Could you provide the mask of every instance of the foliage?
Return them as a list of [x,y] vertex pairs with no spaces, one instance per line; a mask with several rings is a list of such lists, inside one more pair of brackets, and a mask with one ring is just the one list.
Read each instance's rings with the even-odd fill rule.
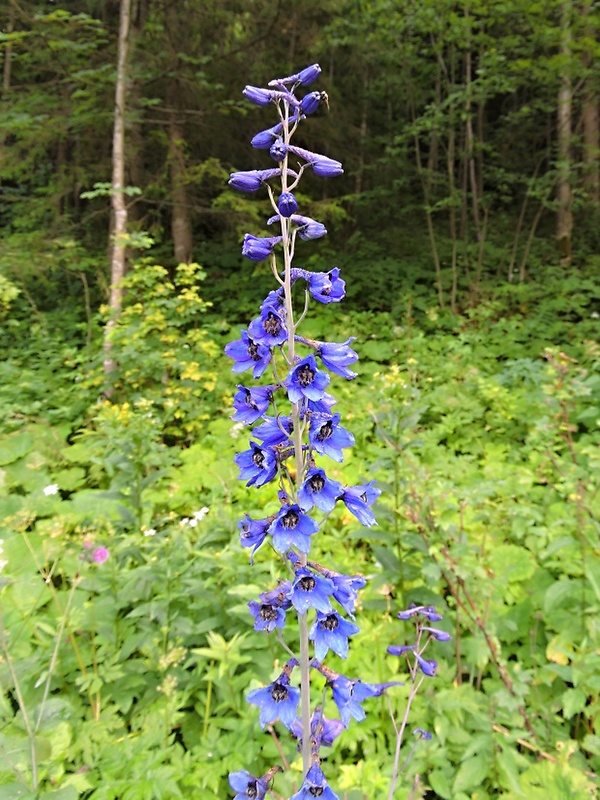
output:
[[[434,739],[416,750],[409,769],[422,794],[459,798],[592,797],[600,758],[597,730],[598,619],[600,586],[597,429],[600,356],[586,319],[554,323],[561,350],[539,340],[539,324],[523,314],[521,296],[503,305],[499,299],[451,323],[443,314],[407,311],[404,318],[354,312],[334,324],[336,340],[359,326],[362,371],[356,388],[341,387],[339,405],[356,433],[357,445],[344,467],[349,481],[376,477],[386,490],[377,513],[381,526],[366,533],[349,514],[331,514],[332,541],[325,556],[342,572],[357,568],[370,579],[362,597],[365,638],[378,646],[351,648],[347,668],[378,682],[393,678],[398,665],[384,650],[403,636],[391,614],[398,605],[444,595],[447,617],[455,620],[455,642],[440,646],[440,686],[416,701],[411,722],[434,732]],[[40,795],[89,798],[222,797],[239,751],[256,772],[277,760],[279,743],[267,732],[261,742],[255,717],[242,700],[258,668],[266,675],[276,673],[277,644],[253,632],[245,601],[272,580],[269,556],[258,553],[251,572],[237,541],[240,498],[232,458],[240,444],[230,436],[220,393],[207,393],[202,402],[207,418],[192,447],[166,446],[158,404],[132,399],[94,407],[89,427],[73,441],[69,427],[28,417],[0,439],[0,513],[4,568],[0,574],[3,616],[0,790],[32,797],[31,741],[24,723],[40,721],[35,743]],[[352,726],[330,755],[330,771],[340,767],[338,787],[354,800],[375,800],[388,780],[392,731],[384,698],[362,725]],[[291,794],[298,759],[293,747],[285,744],[284,755],[294,768],[281,786]],[[100,544],[111,551],[107,563],[89,562],[89,553]],[[318,319],[306,320],[310,335],[321,336]],[[268,505],[247,510],[253,517],[273,513]]]

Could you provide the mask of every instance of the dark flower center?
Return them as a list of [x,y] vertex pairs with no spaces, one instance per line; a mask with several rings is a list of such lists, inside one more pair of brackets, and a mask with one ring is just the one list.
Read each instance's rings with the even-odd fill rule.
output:
[[320,623],[321,627],[328,631],[332,631],[338,628],[339,624],[339,620],[335,614],[331,614],[324,619]]
[[288,699],[289,695],[288,689],[283,685],[279,683],[275,683],[271,691],[271,696],[275,702],[280,702],[284,701]]
[[258,352],[258,345],[250,338],[247,347],[247,351],[250,357],[254,361],[260,361],[260,356]]
[[314,577],[310,576],[304,576],[298,580],[298,588],[304,591],[309,592],[313,590],[316,585],[316,581]]
[[259,449],[255,449],[252,455],[252,460],[256,467],[262,468],[264,463],[265,457],[263,452]]
[[309,794],[315,797],[319,797],[323,795],[324,790],[323,787],[314,786],[309,789]]
[[321,427],[318,434],[317,433],[317,438],[319,441],[323,441],[331,436],[333,432],[333,428],[332,421],[330,420],[323,425]]
[[301,386],[305,387],[311,385],[314,379],[315,373],[308,364],[304,364],[296,373],[298,382]]
[[277,335],[281,331],[282,327],[281,321],[276,315],[269,311],[266,318],[263,323],[263,328],[267,334],[273,335]]
[[284,528],[290,529],[295,528],[298,524],[300,518],[298,513],[294,510],[289,510],[283,517],[281,521]]
[[[258,408],[257,404],[253,401],[251,392],[247,389],[245,391],[245,397],[244,401],[246,405],[254,410],[258,410]],[[248,348],[248,349],[250,353],[250,348]]]
[[311,477],[308,482],[310,490],[316,493],[321,492],[325,485],[325,481],[323,477],[319,474],[318,474]]
[[277,609],[274,605],[264,604],[260,608],[259,615],[260,619],[268,622],[277,619],[278,613]]
[[249,781],[246,789],[246,793],[249,798],[258,798],[258,790],[257,781],[253,780]]

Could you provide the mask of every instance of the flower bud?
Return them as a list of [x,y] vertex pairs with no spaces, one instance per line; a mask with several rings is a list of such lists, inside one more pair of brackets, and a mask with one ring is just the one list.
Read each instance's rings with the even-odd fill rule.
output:
[[250,234],[245,234],[242,250],[242,255],[254,261],[262,261],[268,257],[271,253],[275,244],[279,243],[283,237],[266,237],[264,238],[256,237]]
[[319,64],[314,64],[310,66],[305,68],[298,73],[297,78],[299,82],[303,85],[308,85],[318,78],[321,72],[321,68]]
[[259,189],[264,181],[268,180],[280,174],[280,169],[270,169],[266,170],[258,170],[240,171],[232,173],[228,183],[233,187],[239,190],[247,192],[253,192]]
[[320,104],[321,100],[321,93],[316,91],[308,94],[302,99],[300,107],[302,112],[305,114],[311,114],[315,112]]
[[277,138],[273,143],[270,148],[270,154],[273,159],[278,162],[283,161],[286,155],[287,151],[286,146],[281,138]]
[[278,210],[283,217],[289,217],[297,212],[298,206],[296,198],[291,192],[283,192],[278,199]]
[[321,158],[310,164],[315,174],[321,177],[335,177],[341,175],[344,171],[341,163],[335,160],[327,158]]
[[256,149],[266,149],[270,148],[276,138],[281,135],[283,128],[282,122],[276,125],[258,133],[252,138],[251,143],[252,147]]
[[253,103],[260,106],[265,106],[269,105],[273,98],[273,92],[266,89],[247,85],[243,91],[243,93],[248,100]]

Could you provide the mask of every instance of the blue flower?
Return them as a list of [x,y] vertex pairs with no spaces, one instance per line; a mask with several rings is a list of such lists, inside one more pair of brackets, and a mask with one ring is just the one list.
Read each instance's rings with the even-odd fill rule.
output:
[[241,385],[236,385],[238,390],[234,396],[233,402],[235,410],[233,420],[237,422],[242,422],[246,424],[252,424],[262,417],[266,412],[273,398],[273,393],[277,386],[273,385],[262,387],[254,387],[249,389]]
[[289,685],[289,675],[284,671],[278,679],[265,688],[250,691],[246,698],[249,703],[259,706],[260,710],[260,723],[263,728],[278,719],[289,729],[293,726],[296,716],[296,712],[300,697],[300,690]]
[[347,728],[352,717],[359,722],[366,718],[366,714],[361,704],[367,699],[378,695],[378,691],[376,686],[363,682],[359,679],[355,680],[351,680],[342,675],[338,675],[331,683],[332,693],[333,699],[338,709],[343,724]]
[[291,218],[291,221],[299,226],[297,230],[298,236],[304,240],[312,240],[324,237],[327,233],[326,227],[321,223],[309,217],[294,214]]
[[303,783],[299,791],[292,796],[289,800],[314,800],[317,796],[322,800],[339,800],[338,796],[330,789],[324,775],[317,763],[311,766],[306,775]]
[[402,620],[407,620],[411,618],[416,614],[420,614],[426,617],[433,622],[440,621],[444,618],[437,612],[433,606],[416,606],[413,602],[409,609],[399,612],[396,617]]
[[317,79],[321,72],[320,64],[316,63],[305,68],[299,72],[297,78],[299,82],[303,85],[308,85],[313,82]]
[[284,382],[291,403],[299,403],[305,398],[310,400],[317,401],[321,399],[325,393],[325,388],[329,385],[330,379],[327,373],[318,370],[314,355],[309,355],[294,366]]
[[276,168],[265,170],[260,170],[240,171],[231,173],[228,183],[233,187],[244,192],[252,192],[256,191],[262,186],[263,182],[280,174],[280,170]]
[[243,93],[248,100],[253,103],[260,106],[266,106],[281,99],[285,100],[293,107],[299,107],[300,101],[287,91],[280,91],[272,90],[251,86],[246,86]]
[[256,149],[269,149],[274,139],[281,135],[283,128],[283,123],[279,123],[272,127],[258,133],[252,138],[251,143],[252,147]]
[[430,740],[432,739],[432,734],[429,732],[419,727],[414,729],[413,734],[414,735],[418,735],[419,739]]
[[318,532],[318,525],[311,517],[303,513],[297,504],[282,506],[271,525],[269,532],[272,536],[274,548],[281,554],[293,547],[306,554],[310,551],[310,537]]
[[334,177],[343,173],[343,168],[340,162],[317,153],[292,145],[288,145],[288,151],[300,157],[306,161],[312,169],[314,173],[322,177]]
[[271,90],[247,85],[243,91],[244,96],[251,102],[261,106],[266,106],[270,104],[274,98],[275,93]]
[[329,580],[318,575],[303,566],[295,571],[295,578],[288,596],[297,612],[303,615],[310,607],[327,614],[332,610],[329,598],[333,593],[333,584]]
[[292,606],[287,596],[291,588],[290,581],[280,581],[278,585],[275,589],[263,593],[259,595],[259,602],[254,601],[250,601],[248,605],[251,612],[255,617],[255,630],[264,630],[271,631],[276,627],[283,628],[285,624],[285,612]]
[[237,454],[233,459],[240,469],[239,479],[247,481],[246,485],[259,487],[270,481],[275,477],[277,470],[277,460],[275,455],[271,448],[265,447],[261,447],[254,442],[250,441],[250,449]]
[[298,83],[304,85],[308,85],[313,82],[314,82],[321,72],[320,64],[314,64],[305,68],[299,72],[283,78],[275,79],[269,82],[268,86],[279,86],[294,83]]
[[260,316],[252,321],[248,327],[248,332],[254,341],[271,347],[280,345],[287,340],[288,332],[285,323],[285,314],[276,307],[271,305],[267,305],[262,307]]
[[256,237],[250,234],[245,234],[242,249],[242,255],[254,261],[259,262],[266,259],[271,253],[275,245],[282,241],[282,236],[270,237]]
[[363,588],[366,584],[365,578],[359,575],[350,576],[334,572],[324,569],[323,574],[333,583],[334,589],[333,595],[335,600],[341,605],[345,612],[353,618],[359,589]]
[[345,297],[345,281],[339,278],[340,268],[334,268],[327,273],[309,273],[307,278],[309,286],[309,290],[313,298],[324,304],[336,302],[340,302]]
[[346,487],[341,498],[350,512],[365,526],[370,527],[377,524],[375,517],[370,509],[370,505],[380,496],[381,490],[374,486],[374,480],[366,484],[350,487]]
[[245,770],[229,773],[228,779],[231,787],[237,793],[234,800],[264,800],[268,786],[260,779],[255,778]]
[[283,192],[278,199],[278,210],[282,216],[288,218],[295,214],[298,209],[298,204],[294,195],[289,192]]
[[438,664],[436,660],[427,660],[423,658],[419,653],[415,652],[415,658],[420,668],[424,675],[431,677],[435,677],[436,675]]
[[317,176],[327,178],[340,176],[344,171],[342,165],[339,161],[332,159],[323,157],[311,163],[311,167],[313,171]]
[[403,685],[398,682],[393,682],[378,684],[363,683],[360,679],[351,680],[341,674],[329,681],[332,691],[332,695],[345,727],[348,727],[351,717],[360,722],[367,716],[361,705],[368,698],[380,696],[388,688],[395,685]]
[[256,551],[263,543],[266,538],[268,529],[274,517],[262,519],[254,520],[246,513],[245,519],[237,523],[240,530],[240,542],[242,547],[252,547],[252,556]]
[[289,442],[293,429],[291,414],[286,416],[276,417],[265,416],[265,421],[253,430],[253,435],[266,445],[272,447]]
[[342,658],[346,658],[348,651],[348,637],[352,636],[359,632],[360,628],[339,615],[335,610],[328,614],[317,613],[317,618],[310,629],[309,638],[314,642],[315,656],[318,661],[322,661],[330,649]]
[[271,360],[271,349],[265,345],[255,341],[249,336],[247,331],[241,330],[241,339],[228,343],[225,347],[224,351],[226,355],[235,361],[232,368],[233,372],[238,373],[251,369],[253,373],[253,378],[258,378],[263,374]]
[[342,487],[340,483],[327,477],[325,470],[318,468],[313,468],[308,471],[305,479],[298,492],[298,500],[300,505],[303,509],[308,511],[314,506],[326,513],[330,512],[334,507],[337,499],[342,492]]
[[269,150],[271,158],[277,162],[282,162],[285,158],[287,154],[287,147],[281,138],[277,138],[271,145]]
[[348,365],[355,363],[358,359],[358,354],[348,345],[357,337],[351,337],[343,343],[323,342],[319,342],[316,353],[321,359],[325,367],[336,374],[349,380],[354,378],[358,374],[348,369]]
[[[322,707],[317,705],[311,719],[311,738],[317,747],[324,746],[332,746],[333,742],[341,733],[344,729],[344,725],[340,720],[324,718]],[[291,729],[293,736],[298,739],[301,747],[302,735],[302,728],[300,720],[297,719]]]
[[336,403],[335,397],[326,392],[325,392],[320,400],[316,401],[309,400],[307,406],[311,412],[321,414],[331,414],[331,409]]
[[249,601],[248,606],[255,619],[254,630],[270,632],[276,628],[285,628],[286,614],[285,610],[282,606],[271,603]]
[[448,633],[444,631],[434,628],[424,626],[420,629],[429,633],[431,637],[439,641],[445,642],[451,640],[452,636]]
[[410,652],[415,651],[415,644],[399,646],[388,646],[387,653],[391,655],[398,656],[406,655]]
[[315,112],[321,103],[322,97],[322,92],[313,91],[304,96],[300,105],[300,109],[302,113],[309,115]]
[[331,415],[323,415],[313,414],[310,424],[309,437],[311,445],[317,453],[326,455],[339,462],[343,461],[343,457],[342,448],[351,447],[355,442],[354,435],[344,428],[339,424],[340,414]]

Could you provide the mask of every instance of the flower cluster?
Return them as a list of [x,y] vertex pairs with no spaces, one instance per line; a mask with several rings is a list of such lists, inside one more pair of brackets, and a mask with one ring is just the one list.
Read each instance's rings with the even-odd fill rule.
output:
[[[269,376],[263,385],[238,384],[234,399],[234,422],[252,428],[247,447],[235,456],[240,478],[249,487],[271,486],[280,508],[261,520],[247,514],[239,522],[240,543],[254,555],[266,542],[275,550],[288,572],[289,576],[248,603],[255,629],[282,637],[291,613],[297,617],[300,637],[298,652],[269,685],[249,691],[247,702],[257,706],[262,727],[280,722],[298,739],[303,761],[303,784],[291,800],[315,797],[337,800],[321,769],[320,747],[329,745],[352,720],[364,719],[363,703],[380,695],[394,683],[372,684],[334,672],[323,663],[330,651],[346,659],[351,638],[360,631],[354,620],[358,590],[366,584],[362,576],[341,574],[309,558],[325,518],[341,504],[365,527],[377,524],[371,507],[381,492],[372,482],[347,486],[327,474],[325,458],[340,463],[355,438],[343,425],[330,390],[333,378],[354,379],[357,354],[352,347],[354,336],[342,342],[319,341],[299,335],[298,329],[310,300],[326,305],[343,301],[346,286],[338,268],[318,272],[293,267],[297,239],[313,241],[328,234],[324,224],[300,213],[295,190],[307,169],[320,177],[334,177],[344,173],[341,162],[290,143],[294,134],[307,117],[328,102],[325,93],[305,90],[321,73],[317,64],[292,75],[271,81],[266,88],[246,86],[244,96],[258,106],[274,105],[280,121],[252,137],[252,147],[267,151],[276,167],[232,172],[229,184],[242,192],[266,191],[273,212],[266,225],[278,227],[268,235],[245,234],[241,254],[254,262],[268,261],[277,285],[261,303],[258,314],[225,349],[236,374],[250,373],[253,379]],[[244,770],[230,774],[230,784],[238,799],[265,797],[273,771],[259,779]],[[340,719],[326,719],[321,706],[311,709],[310,681],[317,673],[326,679],[327,694]],[[300,288],[304,288],[304,310],[297,316],[293,301]]]

